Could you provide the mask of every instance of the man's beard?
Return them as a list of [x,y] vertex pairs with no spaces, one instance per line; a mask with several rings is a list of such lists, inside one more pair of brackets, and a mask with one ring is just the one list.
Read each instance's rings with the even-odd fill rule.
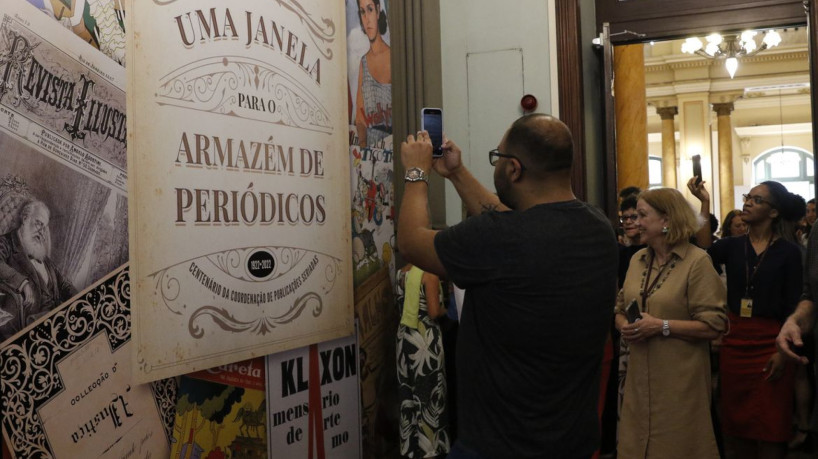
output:
[[500,202],[511,209],[516,208],[511,197],[511,185],[507,178],[506,178],[501,175],[498,177],[496,174],[494,181],[496,192]]
[[25,255],[42,262],[50,255],[51,248],[50,231],[46,227],[39,233],[29,225],[23,224],[19,229],[18,233]]

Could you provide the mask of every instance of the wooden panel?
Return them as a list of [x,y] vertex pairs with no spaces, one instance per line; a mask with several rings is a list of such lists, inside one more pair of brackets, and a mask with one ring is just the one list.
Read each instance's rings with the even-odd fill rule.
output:
[[574,192],[579,199],[585,200],[587,189],[585,182],[586,171],[585,150],[584,104],[583,85],[580,13],[578,0],[558,0],[555,7],[556,11],[560,119],[568,126],[572,133],[574,142],[574,160],[572,178]]
[[[802,0],[764,0],[750,1],[728,0],[596,0],[597,22],[597,29],[601,31],[602,23],[609,22],[611,26],[612,42],[621,43],[659,39],[676,38],[684,35],[703,34],[715,31],[723,32],[748,28],[777,27],[788,25],[804,24],[806,19]],[[644,34],[644,38],[628,34],[616,34],[628,30]]]

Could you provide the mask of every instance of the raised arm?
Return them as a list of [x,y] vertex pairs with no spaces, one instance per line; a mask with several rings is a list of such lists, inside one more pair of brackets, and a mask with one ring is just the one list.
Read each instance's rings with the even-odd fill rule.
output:
[[476,215],[488,210],[510,210],[505,205],[501,203],[498,197],[479,182],[462,163],[462,153],[459,147],[449,139],[444,139],[443,150],[443,157],[434,159],[433,166],[436,172],[445,178],[449,179],[454,186],[470,215]]
[[697,198],[701,203],[700,210],[700,214],[703,219],[703,225],[695,235],[696,241],[696,245],[704,249],[709,248],[712,244],[712,230],[710,226],[710,195],[704,186],[706,182],[702,181],[697,184],[696,177],[691,177],[687,183],[687,186],[693,196]]
[[[399,250],[405,259],[426,272],[432,273],[442,277],[446,277],[446,272],[435,250],[434,239],[437,232],[429,228],[430,222],[428,207],[428,182],[423,181],[406,182],[403,195],[398,222],[397,241]],[[424,131],[419,133],[417,140],[410,134],[400,147],[401,160],[405,170],[416,167],[428,174],[432,166],[432,146],[428,134]]]

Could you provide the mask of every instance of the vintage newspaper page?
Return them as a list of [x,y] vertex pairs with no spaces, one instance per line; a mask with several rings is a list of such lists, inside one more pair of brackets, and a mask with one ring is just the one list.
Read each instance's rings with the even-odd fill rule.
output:
[[152,0],[127,4],[128,66],[131,77],[128,88],[131,254],[134,279],[136,362],[138,380],[147,381],[224,364],[353,334],[348,143],[347,132],[345,25],[343,4],[318,0],[246,0],[239,2]]
[[125,94],[124,69],[22,0],[4,0],[0,16],[0,342],[4,341],[125,262],[128,258]]
[[19,459],[40,458],[72,459],[83,458],[102,458],[107,459],[168,457],[176,397],[176,383],[173,378],[143,385],[134,384],[131,377],[130,284],[127,264],[8,341],[0,351],[0,416],[4,436],[14,457]]

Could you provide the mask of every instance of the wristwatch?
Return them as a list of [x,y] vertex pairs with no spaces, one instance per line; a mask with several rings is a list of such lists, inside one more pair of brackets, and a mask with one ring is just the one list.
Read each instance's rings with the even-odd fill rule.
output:
[[663,320],[662,331],[662,335],[666,337],[668,337],[670,334],[670,329],[668,320]]
[[405,182],[415,182],[422,181],[428,183],[428,178],[425,172],[421,169],[417,167],[412,167],[407,169],[405,175]]

